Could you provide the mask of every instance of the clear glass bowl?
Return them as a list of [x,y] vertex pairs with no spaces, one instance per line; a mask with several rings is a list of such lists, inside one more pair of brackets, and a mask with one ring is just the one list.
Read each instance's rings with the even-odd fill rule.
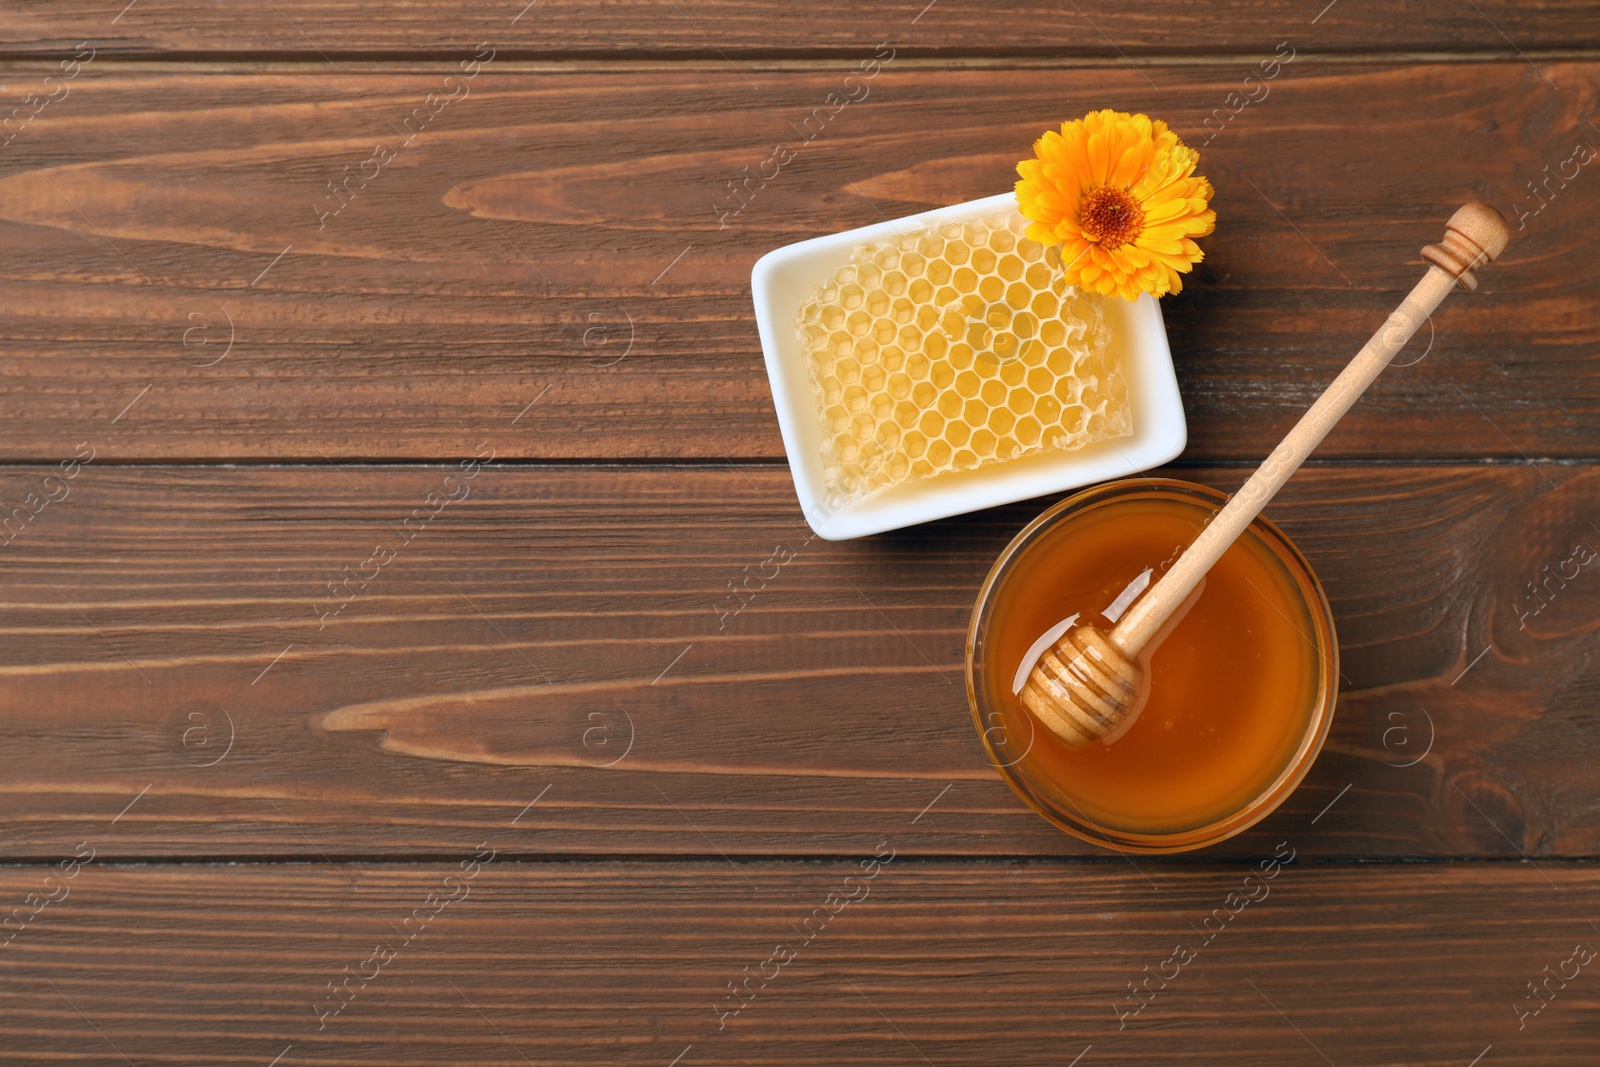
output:
[[[1018,534],[994,564],[979,593],[969,630],[966,652],[967,691],[976,729],[989,757],[1009,785],[1026,803],[1054,825],[1086,841],[1120,850],[1147,853],[1184,852],[1220,842],[1251,827],[1272,812],[1302,780],[1321,749],[1329,729],[1337,695],[1338,652],[1330,606],[1309,564],[1283,531],[1266,519],[1258,518],[1229,552],[1253,552],[1255,565],[1279,568],[1279,591],[1286,603],[1303,605],[1303,626],[1281,612],[1260,613],[1271,626],[1292,627],[1311,647],[1297,692],[1284,699],[1295,701],[1292,718],[1304,714],[1304,730],[1295,746],[1292,726],[1285,734],[1281,767],[1275,756],[1251,778],[1269,783],[1253,794],[1243,782],[1240,795],[1249,795],[1232,810],[1194,825],[1170,826],[1151,832],[1105,825],[1115,819],[1093,820],[1072,800],[1068,783],[1053,780],[1040,758],[1028,759],[1041,726],[1013,701],[1002,708],[994,695],[999,683],[1012,690],[1014,681],[994,672],[1007,671],[1001,662],[995,612],[1023,597],[1038,597],[1036,589],[1011,586],[1012,579],[1042,559],[1033,553],[1059,552],[1076,529],[1086,530],[1085,516],[1108,517],[1102,510],[1137,503],[1140,514],[1149,514],[1152,507],[1209,519],[1229,498],[1205,486],[1169,479],[1134,478],[1103,484],[1074,495],[1047,510]],[[1017,715],[1029,718],[1027,736],[1009,725]]]

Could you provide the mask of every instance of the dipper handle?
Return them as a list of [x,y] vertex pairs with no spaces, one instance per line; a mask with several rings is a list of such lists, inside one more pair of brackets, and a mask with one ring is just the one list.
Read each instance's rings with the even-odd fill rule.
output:
[[1276,448],[1161,579],[1130,607],[1108,637],[1130,660],[1138,654],[1216,562],[1310,454],[1455,286],[1471,292],[1478,286],[1475,271],[1501,254],[1511,235],[1504,217],[1491,206],[1473,201],[1451,215],[1442,243],[1425,247],[1421,255],[1430,265],[1429,271]]

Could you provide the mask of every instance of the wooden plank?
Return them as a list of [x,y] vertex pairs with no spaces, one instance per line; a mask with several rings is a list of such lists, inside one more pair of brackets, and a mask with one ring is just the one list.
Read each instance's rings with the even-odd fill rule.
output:
[[[1593,1063],[1597,1042],[1593,964],[1600,876],[1588,865],[1280,866],[1264,852],[1265,867],[989,864],[918,863],[900,853],[898,826],[862,850],[860,862],[531,865],[473,859],[481,837],[461,837],[458,863],[419,867],[82,867],[6,948],[0,1039],[15,1067],[88,1063],[280,1065],[309,1064],[798,1064],[1101,1063],[1376,1063],[1460,1067],[1474,1061],[1543,1067]],[[0,871],[6,904],[44,891],[48,867]],[[1288,857],[1298,838],[1273,846]]]
[[[4,856],[47,857],[94,832],[106,856],[435,856],[525,813],[499,840],[526,854],[840,855],[933,806],[899,841],[907,852],[937,855],[1092,854],[1023,808],[983,758],[962,691],[963,638],[976,589],[999,550],[1044,504],[1025,504],[851,543],[809,539],[784,469],[511,467],[496,461],[466,480],[453,468],[78,468],[64,500],[49,504],[4,547],[0,713],[6,740]],[[1600,792],[1592,772],[1600,581],[1552,578],[1579,543],[1600,544],[1594,509],[1600,470],[1593,466],[1352,466],[1309,467],[1270,509],[1314,563],[1335,608],[1346,681],[1328,747],[1301,789],[1263,826],[1208,856],[1252,856],[1287,834],[1315,856],[1592,856],[1600,852]],[[43,485],[39,468],[0,476],[7,510]],[[1244,470],[1182,470],[1185,478],[1232,489]]]
[[1220,0],[1201,9],[1172,0],[1129,6],[1086,2],[1075,8],[1024,0],[998,6],[914,0],[862,8],[837,0],[797,8],[772,2],[625,0],[600,6],[569,0],[459,0],[447,7],[390,2],[367,4],[310,0],[221,5],[183,0],[137,0],[126,9],[87,0],[24,0],[9,4],[0,22],[6,53],[50,53],[87,39],[110,54],[207,56],[251,54],[340,58],[361,53],[411,55],[470,50],[485,39],[516,54],[535,56],[808,56],[868,53],[877,41],[894,38],[913,54],[1103,56],[1270,50],[1281,40],[1294,37],[1321,51],[1570,49],[1600,45],[1600,26],[1592,6],[1573,0],[1520,4],[1494,0],[1465,6],[1430,0],[1395,9],[1376,0],[1351,0],[1325,5],[1256,0]]
[[[515,73],[491,63],[465,88],[437,73],[169,73],[94,61],[5,147],[0,185],[0,413],[0,460],[60,460],[98,433],[108,460],[457,458],[542,395],[506,454],[534,458],[781,457],[749,302],[748,271],[759,254],[792,240],[1005,190],[1016,157],[1042,127],[1095,105],[1151,110],[1191,137],[1241,81],[1236,63],[1161,68],[929,70],[889,66],[808,142],[802,124],[854,68],[761,72],[756,86],[726,68],[605,74]],[[1584,169],[1541,210],[1525,184],[1571,161],[1574,143],[1597,137],[1567,100],[1600,93],[1600,64],[1558,63],[1331,65],[1306,56],[1283,68],[1264,101],[1233,118],[1202,151],[1223,221],[1194,280],[1163,307],[1189,407],[1192,459],[1257,459],[1394,306],[1453,206],[1474,194],[1520,214],[1527,225],[1475,295],[1451,299],[1430,335],[1385,376],[1323,448],[1327,457],[1593,457],[1600,416],[1600,301],[1582,235],[1600,225],[1600,200]],[[785,142],[798,156],[736,215],[730,184]],[[431,93],[471,93],[445,109],[405,148],[403,124]],[[349,169],[377,173],[335,217],[328,187]],[[380,142],[396,157],[369,165]]]

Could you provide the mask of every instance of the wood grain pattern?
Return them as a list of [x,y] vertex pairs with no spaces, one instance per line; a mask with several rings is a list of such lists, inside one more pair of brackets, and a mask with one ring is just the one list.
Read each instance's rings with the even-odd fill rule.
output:
[[[991,193],[1010,184],[1012,163],[1040,128],[1094,104],[1151,111],[1200,142],[1203,122],[1239,87],[1245,69],[1231,62],[1160,68],[883,70],[807,142],[816,111],[856,68],[760,72],[753,84],[721,63],[627,73],[518,73],[490,62],[466,89],[436,73],[147,71],[96,58],[0,152],[0,411],[0,460],[58,462],[90,435],[104,434],[103,456],[127,461],[458,458],[543,394],[503,453],[527,458],[778,458],[781,454],[750,309],[748,270],[763,251],[794,240]],[[1190,286],[1163,307],[1190,416],[1191,458],[1259,460],[1417,277],[1418,250],[1461,200],[1480,195],[1526,225],[1483,290],[1458,303],[1393,367],[1324,446],[1322,456],[1455,459],[1594,456],[1600,418],[1599,301],[1584,236],[1600,224],[1600,198],[1573,146],[1600,138],[1584,119],[1600,95],[1600,65],[1582,62],[1334,65],[1307,55],[1282,68],[1265,99],[1234,116],[1201,151],[1222,221]],[[783,142],[799,152],[736,216],[730,185]],[[408,122],[430,94],[462,93],[403,148]],[[327,183],[377,169],[337,216]],[[1549,184],[1546,207],[1526,187],[1566,165],[1579,176]],[[387,163],[369,162],[381,142],[397,154]]]
[[[8,1065],[32,1067],[65,1062],[244,1065],[333,1063],[516,1064],[1065,1064],[1091,1047],[1082,1064],[1372,1063],[1462,1067],[1492,1044],[1492,1063],[1544,1067],[1591,1064],[1598,1042],[1593,967],[1569,963],[1580,945],[1593,957],[1600,876],[1588,865],[1282,866],[1246,882],[1241,868],[1092,866],[920,863],[898,854],[898,832],[888,829],[860,854],[895,856],[866,879],[857,860],[806,865],[749,863],[525,865],[497,858],[466,879],[458,864],[416,867],[80,868],[62,902],[48,906],[0,955],[6,973],[0,1031]],[[44,869],[0,871],[0,900],[40,891]],[[1137,1016],[1127,987],[1161,971]],[[1561,971],[1576,978],[1550,980],[1548,1000],[1535,1001],[1524,984]],[[779,969],[763,965],[781,944],[794,953]],[[468,863],[481,837],[464,835],[457,852]],[[751,975],[743,1010],[728,990]],[[1175,945],[1196,952],[1174,975]],[[349,974],[352,978],[338,1001],[327,987]]]
[[[1043,504],[1023,504],[859,542],[809,540],[784,468],[502,467],[498,460],[464,481],[455,468],[79,468],[65,500],[50,504],[4,547],[0,704],[7,744],[5,853],[12,858],[51,856],[136,801],[101,845],[108,856],[431,856],[504,822],[550,790],[500,842],[528,854],[847,855],[951,789],[900,841],[913,854],[1089,855],[1022,807],[983,759],[962,692],[963,637],[978,585],[1002,546]],[[1330,742],[1306,783],[1268,823],[1207,856],[1251,856],[1291,833],[1315,856],[1591,856],[1600,851],[1594,733],[1600,584],[1572,562],[1575,544],[1600,545],[1594,509],[1600,473],[1594,466],[1361,466],[1305,468],[1270,509],[1313,562],[1334,605],[1346,679]],[[5,471],[0,486],[9,509],[41,480],[37,468]],[[1236,489],[1243,469],[1180,471],[1189,479]]]
[[271,3],[200,3],[193,0],[137,0],[130,10],[88,0],[23,0],[9,4],[0,21],[6,52],[24,54],[61,50],[87,38],[113,54],[207,56],[264,53],[274,56],[422,55],[469,50],[488,39],[520,54],[540,56],[774,56],[865,54],[884,36],[904,36],[909,49],[924,55],[1034,55],[1067,56],[1269,50],[1285,37],[1307,37],[1321,50],[1494,50],[1595,47],[1600,44],[1600,23],[1592,7],[1576,0],[1516,4],[1503,0],[1460,5],[1434,0],[1408,3],[1401,9],[1373,0],[1344,0],[1336,4],[1296,4],[1278,0],[1224,0],[1199,8],[1172,0],[1134,5],[1087,2],[1066,7],[1032,0],[987,4],[951,0],[898,2],[862,8],[839,0],[796,7],[771,2],[625,0],[599,5],[563,0],[456,0],[450,4],[352,3],[342,0],[277,0]]
[[[714,1064],[1591,1064],[1600,1045],[1593,966],[1567,976],[1600,922],[1600,758],[1600,581],[1589,573],[1600,535],[1600,300],[1586,238],[1600,223],[1600,196],[1580,146],[1600,147],[1600,13],[1586,0],[1147,4],[750,2],[17,0],[0,16],[0,964],[0,1062],[21,1065]],[[991,561],[1042,500],[843,545],[809,538],[783,467],[750,307],[750,265],[779,244],[1000,191],[1038,130],[1100,105],[1155,113],[1200,148],[1223,224],[1182,297],[1163,302],[1192,434],[1180,475],[1231,490],[1306,407],[1419,273],[1417,250],[1462,200],[1486,198],[1522,227],[1480,294],[1455,299],[1269,509],[1315,564],[1335,608],[1346,679],[1332,735],[1306,784],[1261,828],[1201,856],[1130,861],[1077,844],[1024,809],[984,760],[961,691],[962,644],[973,596]],[[738,185],[782,144],[796,153],[773,177]],[[1285,48],[1295,57],[1266,82],[1244,78]]]

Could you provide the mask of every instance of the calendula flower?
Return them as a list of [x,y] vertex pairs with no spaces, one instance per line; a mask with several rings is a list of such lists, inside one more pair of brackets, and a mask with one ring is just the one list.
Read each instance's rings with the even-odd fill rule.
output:
[[1102,109],[1042,135],[1034,145],[1035,158],[1019,162],[1016,195],[1021,213],[1030,221],[1027,237],[1047,245],[1058,245],[1069,284],[1132,301],[1143,291],[1157,296],[1182,290],[1181,276],[1204,257],[1194,239],[1213,232],[1216,213],[1208,207],[1214,189],[1205,178],[1194,175],[1199,153],[1183,144],[1164,122],[1141,115]]

